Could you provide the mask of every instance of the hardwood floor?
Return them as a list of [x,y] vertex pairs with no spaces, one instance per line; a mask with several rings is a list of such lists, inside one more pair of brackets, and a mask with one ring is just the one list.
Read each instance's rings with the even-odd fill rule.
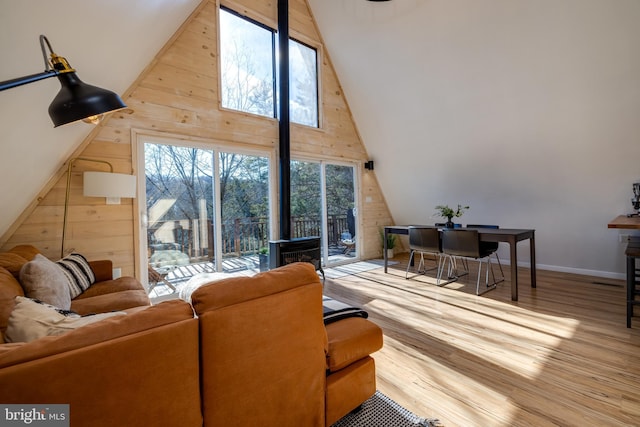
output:
[[325,295],[367,309],[371,318],[384,330],[385,342],[383,349],[375,354],[378,389],[420,416],[438,418],[447,426],[640,426],[640,317],[634,318],[631,330],[625,327],[625,289],[622,281],[538,270],[536,290],[531,288],[527,269],[519,269],[519,301],[511,302],[509,279],[498,285],[497,289],[481,296],[475,296],[475,274],[441,288],[435,286],[435,280],[425,275],[405,280],[406,256],[386,274],[379,268],[325,281]]

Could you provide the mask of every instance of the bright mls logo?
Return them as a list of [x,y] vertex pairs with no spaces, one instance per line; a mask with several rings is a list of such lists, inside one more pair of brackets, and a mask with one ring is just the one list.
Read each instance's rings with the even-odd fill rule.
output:
[[39,405],[23,405],[19,404],[7,405],[0,404],[0,427],[9,426],[27,426],[58,427],[69,427],[69,405],[65,404]]

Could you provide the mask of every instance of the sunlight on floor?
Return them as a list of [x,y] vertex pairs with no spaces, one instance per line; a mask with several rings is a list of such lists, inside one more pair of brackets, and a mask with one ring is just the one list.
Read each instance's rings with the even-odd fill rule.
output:
[[[511,396],[514,390],[508,384],[513,382],[512,376],[520,376],[524,382],[535,383],[543,372],[548,359],[566,338],[570,338],[578,322],[568,319],[527,313],[531,321],[521,324],[513,321],[513,317],[522,316],[525,309],[519,313],[510,306],[507,313],[501,311],[500,303],[484,304],[481,312],[468,312],[469,324],[461,330],[460,326],[447,328],[441,317],[438,322],[429,321],[430,317],[443,316],[443,312],[450,311],[451,301],[435,300],[431,308],[405,306],[387,296],[391,302],[375,299],[366,304],[364,308],[372,311],[383,312],[397,321],[397,328],[412,328],[432,351],[422,352],[413,346],[404,344],[393,339],[393,332],[385,334],[384,348],[375,355],[378,366],[385,366],[385,370],[378,370],[378,375],[394,385],[407,397],[424,394],[424,389],[429,390],[429,402],[420,403],[439,409],[438,416],[464,418],[468,421],[465,425],[490,425],[496,421],[497,413],[488,414],[486,408],[501,407],[501,425],[511,425],[520,410],[512,401]],[[483,322],[507,322],[511,328],[528,328],[529,340],[525,345],[514,344],[507,335],[500,336],[494,331],[506,329],[496,324],[492,332],[484,334]],[[400,369],[410,369],[415,379],[410,383],[398,383],[389,367],[397,363],[386,358],[386,350],[399,351],[406,356]],[[441,413],[445,409],[437,403],[452,396],[466,404],[457,406],[454,414]],[[502,353],[496,354],[495,340],[501,341]],[[451,378],[458,379],[452,383]]]
[[[536,313],[496,301],[444,288],[439,296],[427,290],[420,291],[431,301],[421,307],[404,305],[401,296],[385,295],[383,299],[375,299],[366,304],[365,309],[384,313],[402,323],[402,325],[422,333],[426,339],[441,343],[446,343],[447,347],[453,347],[456,351],[452,358],[472,358],[483,364],[499,364],[502,369],[507,369],[528,379],[534,379],[544,367],[547,358],[564,340],[572,337],[579,324],[577,320]],[[464,310],[459,306],[460,299],[476,299],[474,309],[464,308],[467,325],[463,328],[458,327],[455,336],[451,332],[453,328],[447,328],[447,321],[441,318],[453,310]],[[524,344],[511,344],[510,335],[522,336],[522,328],[529,340]],[[503,341],[502,352],[496,358],[495,341]],[[440,318],[438,322],[429,321],[435,316]],[[508,330],[514,330],[512,335]]]

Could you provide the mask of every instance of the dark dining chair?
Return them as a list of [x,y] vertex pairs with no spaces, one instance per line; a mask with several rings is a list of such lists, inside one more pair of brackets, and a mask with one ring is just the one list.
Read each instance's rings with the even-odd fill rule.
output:
[[[446,229],[442,231],[442,251],[449,261],[449,277],[451,273],[452,264],[457,257],[476,260],[479,264],[476,288],[476,295],[481,295],[484,293],[496,288],[496,284],[500,282],[496,279],[490,259],[491,251],[482,247],[478,231],[474,229]],[[482,275],[482,266],[486,262],[487,266],[485,272],[485,284],[486,288],[480,293],[480,279]],[[438,278],[438,284],[439,284],[444,268],[445,259]],[[489,272],[490,272],[494,282],[489,283]]]
[[[439,286],[449,283],[456,280],[460,277],[468,274],[468,266],[466,261],[463,257],[461,260],[461,263],[464,270],[459,270],[457,264],[458,259],[455,257],[451,257],[453,258],[449,258],[450,266],[448,272],[448,282],[443,284],[439,284]],[[434,223],[435,227],[442,229],[447,228],[447,223]],[[461,228],[461,224],[454,224],[454,228]],[[455,274],[452,272],[455,271]]]
[[[424,274],[428,271],[436,269],[438,270],[437,275],[440,271],[442,253],[441,252],[441,247],[440,234],[438,228],[428,227],[410,226],[408,230],[409,232],[409,240],[410,258],[408,263],[405,277],[408,278],[409,270],[412,264],[413,259],[416,252],[420,254],[420,262],[417,269],[418,274]],[[425,253],[435,255],[437,262],[437,266],[432,268],[426,269],[425,267],[424,256]]]
[[[492,251],[492,253],[496,258],[503,280],[504,280],[504,272],[497,251],[499,247],[499,242],[486,242],[480,241],[481,250],[486,251]],[[473,229],[482,228],[499,229],[498,225],[473,224],[472,224],[469,224],[465,227],[470,228],[475,228]]]

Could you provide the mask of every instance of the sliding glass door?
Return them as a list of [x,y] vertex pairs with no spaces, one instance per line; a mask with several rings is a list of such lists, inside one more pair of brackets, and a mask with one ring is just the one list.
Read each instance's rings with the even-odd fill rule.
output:
[[320,236],[322,240],[322,256],[324,265],[329,265],[344,261],[351,261],[357,258],[356,231],[357,231],[355,190],[356,186],[354,166],[336,164],[318,161],[308,161],[292,160],[291,165],[291,201],[292,237]]
[[[177,141],[143,135],[138,138],[138,168],[145,171],[145,179],[140,181],[138,204],[141,218],[140,261],[142,276],[149,274],[149,285],[159,282],[158,290],[163,289],[167,293],[175,293],[166,282],[177,287],[198,273],[219,272],[257,271],[260,267],[259,254],[269,247],[268,241],[280,237],[271,233],[276,229],[272,211],[272,201],[275,197],[275,179],[271,178],[274,153],[268,152],[242,151],[230,146]],[[292,160],[291,165],[291,203],[292,237],[321,236],[322,263],[326,266],[358,259],[357,182],[355,164],[307,160]]]
[[357,257],[356,236],[356,214],[355,189],[354,167],[341,165],[329,164],[325,166],[325,201],[327,217],[327,228],[329,255],[329,259],[336,261]]
[[221,235],[223,266],[225,271],[236,270],[241,270],[248,264],[254,264],[256,254],[262,249],[267,248],[270,237],[269,200],[269,159],[265,157],[228,152],[219,152],[219,160],[218,175],[221,212],[220,229]]
[[230,272],[259,268],[258,254],[262,248],[266,248],[270,239],[271,222],[270,207],[270,157],[259,153],[241,153],[220,147],[216,149],[206,147],[186,146],[145,137],[140,143],[145,173],[143,197],[138,201],[142,211],[142,235],[146,238],[141,244],[145,253],[141,261],[150,278],[150,283],[155,280],[163,279],[175,286],[199,273],[218,271]]

